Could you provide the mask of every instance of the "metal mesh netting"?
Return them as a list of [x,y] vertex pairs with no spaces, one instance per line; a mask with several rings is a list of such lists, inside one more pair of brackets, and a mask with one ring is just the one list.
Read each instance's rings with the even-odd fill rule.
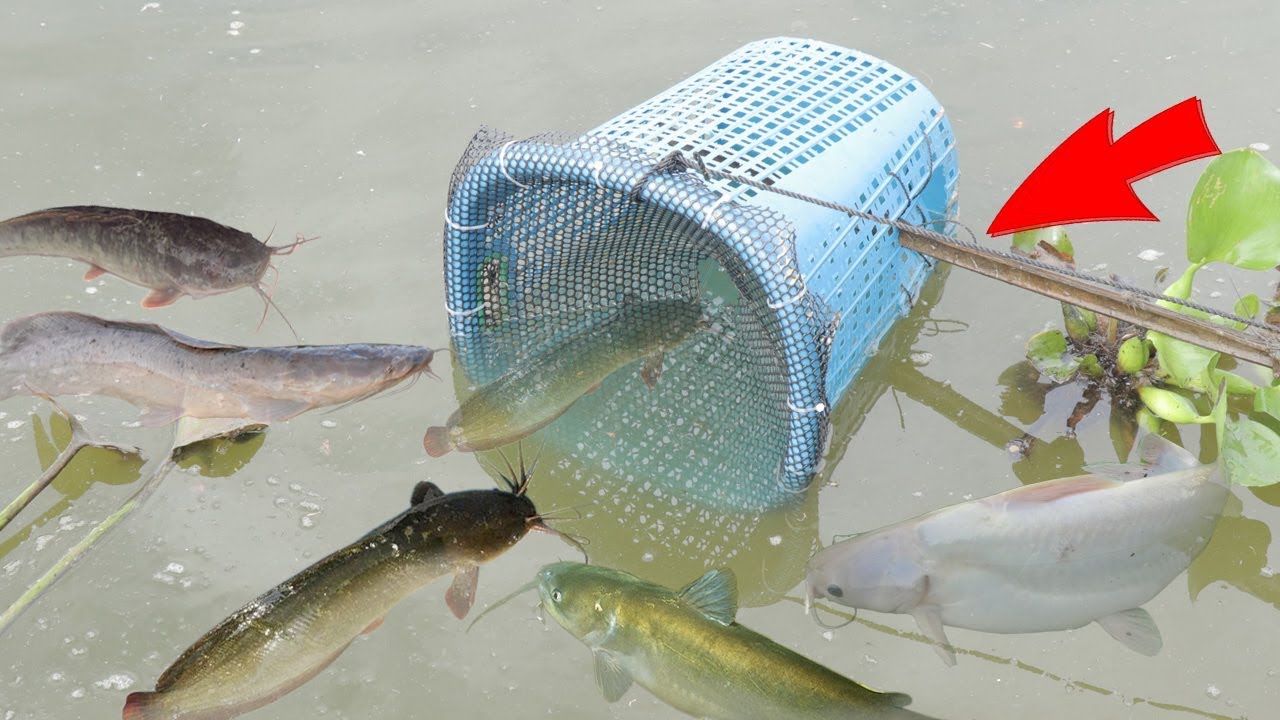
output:
[[518,142],[489,129],[477,133],[454,174],[450,191],[445,248],[447,299],[461,395],[530,360],[571,348],[593,363],[589,336],[621,318],[658,327],[679,322],[658,299],[697,303],[701,326],[667,356],[655,388],[641,382],[641,361],[609,376],[599,391],[585,395],[545,431],[548,449],[588,485],[624,486],[635,495],[747,512],[777,506],[808,485],[822,455],[831,403],[839,399],[895,320],[907,311],[930,266],[897,244],[895,230],[727,180],[709,180],[688,171],[655,172],[656,162],[672,149],[703,160],[708,167],[889,217],[928,223],[954,213],[956,162],[950,126],[937,102],[913,77],[876,58],[819,42],[781,38],[750,44],[667,91],[579,138],[540,137]]

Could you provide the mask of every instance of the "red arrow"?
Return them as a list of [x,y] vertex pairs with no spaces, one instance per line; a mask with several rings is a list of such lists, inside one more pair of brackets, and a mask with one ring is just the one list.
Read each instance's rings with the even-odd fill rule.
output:
[[1113,141],[1113,110],[1107,109],[1095,116],[1057,147],[1021,184],[997,214],[987,232],[994,236],[1055,225],[1112,220],[1158,220],[1133,192],[1131,183],[1183,163],[1221,153],[1206,124],[1199,98],[1192,97],[1165,110],[1137,126],[1117,141]]

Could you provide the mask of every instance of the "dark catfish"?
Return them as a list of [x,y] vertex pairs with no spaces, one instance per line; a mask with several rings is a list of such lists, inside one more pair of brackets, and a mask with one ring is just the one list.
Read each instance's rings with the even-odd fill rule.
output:
[[181,417],[233,419],[262,424],[286,420],[310,409],[361,400],[429,370],[434,351],[429,348],[405,345],[361,344],[317,346],[247,347],[215,343],[191,338],[154,324],[114,321],[74,312],[50,312],[13,320],[0,331],[0,401],[16,394],[36,392],[52,396],[84,394],[103,395],[124,400],[141,408],[143,425],[165,425]]
[[471,490],[446,494],[430,482],[420,482],[414,490],[409,509],[353,543],[328,556],[249,603],[200,638],[159,677],[155,691],[130,693],[123,710],[123,720],[226,720],[267,704],[304,684],[331,664],[359,634],[373,631],[392,607],[421,587],[445,575],[455,575],[445,599],[456,616],[463,618],[473,603],[479,566],[506,551],[533,529],[546,529],[526,491],[528,478],[522,474],[518,481],[508,480],[508,490]]
[[73,206],[47,209],[0,221],[0,257],[26,255],[65,257],[85,262],[90,266],[84,277],[88,281],[108,273],[151,290],[141,303],[145,309],[167,306],[185,295],[198,298],[251,287],[270,305],[271,301],[261,284],[273,256],[292,252],[303,240],[276,248],[258,240],[250,234],[204,218],[164,212],[94,206]]

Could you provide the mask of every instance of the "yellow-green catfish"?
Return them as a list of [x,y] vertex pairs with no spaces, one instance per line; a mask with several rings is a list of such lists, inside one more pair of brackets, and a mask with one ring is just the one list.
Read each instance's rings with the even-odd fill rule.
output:
[[469,452],[493,449],[511,444],[545,427],[567,412],[581,397],[595,391],[607,377],[638,360],[645,359],[639,375],[649,387],[654,387],[660,376],[664,354],[679,345],[699,328],[703,307],[696,301],[681,298],[626,302],[611,310],[603,319],[566,338],[495,379],[464,400],[445,425],[428,428],[424,436],[424,446],[429,456],[438,457],[456,449]]
[[619,700],[635,681],[670,705],[695,717],[728,720],[777,720],[781,718],[806,720],[903,719],[925,717],[903,708],[911,699],[902,693],[883,693],[871,690],[734,622],[736,611],[736,582],[730,570],[712,570],[678,593],[617,570],[563,561],[543,568],[535,581],[547,613],[594,652],[596,681],[608,702]]

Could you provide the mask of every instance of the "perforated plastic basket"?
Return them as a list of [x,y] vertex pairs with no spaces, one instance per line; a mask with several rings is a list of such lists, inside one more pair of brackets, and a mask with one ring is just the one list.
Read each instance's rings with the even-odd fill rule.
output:
[[478,134],[453,176],[445,248],[447,302],[458,361],[469,383],[482,384],[576,331],[605,309],[643,298],[687,295],[703,302],[713,328],[669,355],[660,385],[650,392],[624,376],[584,400],[548,431],[550,441],[582,463],[738,506],[769,504],[807,485],[823,451],[828,415],[894,321],[908,309],[930,266],[897,244],[895,230],[793,199],[689,172],[651,174],[655,161],[673,150],[700,156],[707,166],[776,186],[927,226],[954,213],[956,161],[951,127],[936,100],[915,78],[875,57],[816,41],[779,38],[749,44],[667,91],[576,139],[514,141],[487,130]]

